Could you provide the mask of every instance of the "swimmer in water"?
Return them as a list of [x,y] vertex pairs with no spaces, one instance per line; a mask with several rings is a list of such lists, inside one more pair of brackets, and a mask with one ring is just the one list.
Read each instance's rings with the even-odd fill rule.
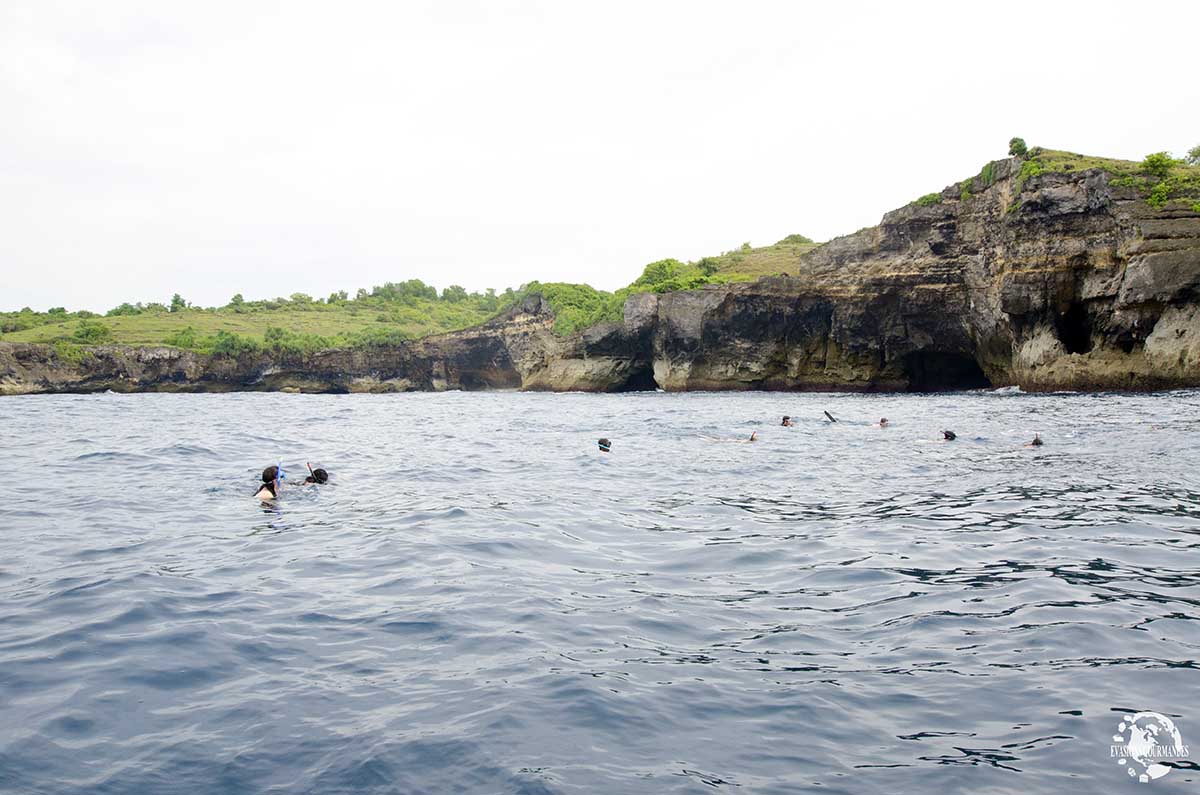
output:
[[304,485],[321,485],[328,482],[328,474],[326,470],[322,468],[313,469],[309,463],[310,475],[305,478]]
[[1026,444],[1025,447],[1030,447],[1043,446],[1044,443],[1039,434],[1035,433],[1033,440]]
[[942,430],[943,437],[942,441],[952,441],[957,438],[955,433],[951,430]]
[[254,497],[264,502],[276,499],[279,494],[281,483],[285,476],[281,466],[269,466],[262,471],[262,484],[256,492]]
[[888,427],[888,421],[886,417],[881,417],[878,423],[872,427],[884,428]]
[[790,416],[785,415],[782,418],[781,426],[786,427],[791,427],[795,424],[792,421]]
[[611,443],[609,439],[605,438],[600,438],[598,442],[599,451],[603,453],[609,453],[611,449]]

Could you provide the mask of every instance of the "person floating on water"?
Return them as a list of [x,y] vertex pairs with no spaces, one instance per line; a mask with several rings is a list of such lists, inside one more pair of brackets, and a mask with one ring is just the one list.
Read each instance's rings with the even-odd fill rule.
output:
[[274,466],[270,466],[264,469],[262,473],[262,484],[256,492],[254,497],[264,502],[276,499],[278,497],[285,474],[281,464]]
[[792,427],[794,424],[790,416],[784,415],[782,418],[781,426],[786,427]]
[[872,427],[884,428],[888,427],[888,419],[885,417],[881,417],[878,423]]
[[611,443],[609,439],[605,438],[600,438],[598,441],[599,451],[603,453],[609,453],[611,449]]
[[952,441],[957,438],[955,432],[951,430],[942,430],[943,437],[943,441]]
[[304,485],[322,485],[328,482],[329,477],[327,471],[322,468],[318,468],[314,469],[309,462],[307,465],[310,473],[303,481]]
[[1041,438],[1039,433],[1035,433],[1034,439],[1025,445],[1027,447],[1031,447],[1042,446],[1044,443]]

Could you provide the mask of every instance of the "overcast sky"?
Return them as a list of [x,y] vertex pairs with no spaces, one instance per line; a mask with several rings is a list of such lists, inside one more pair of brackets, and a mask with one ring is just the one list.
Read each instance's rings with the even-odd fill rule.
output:
[[1200,142],[1200,79],[1193,68],[1200,2],[1113,3],[681,2],[469,2],[223,2],[2,0],[0,9],[0,309],[61,305],[102,311],[124,301],[164,301],[177,291],[199,305],[223,304],[238,291],[253,299],[302,292],[317,295],[410,278],[477,289],[562,279],[612,290],[634,279],[647,262],[666,257],[690,259],[799,232],[822,240],[877,223],[882,213],[975,172],[1018,134],[1034,145],[1134,159],[1163,148],[1178,153]]

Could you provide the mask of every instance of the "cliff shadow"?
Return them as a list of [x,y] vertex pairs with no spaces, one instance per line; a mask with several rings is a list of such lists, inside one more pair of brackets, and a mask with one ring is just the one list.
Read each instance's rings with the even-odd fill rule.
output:
[[919,351],[903,356],[901,367],[908,384],[908,392],[929,392],[992,388],[992,384],[974,358],[962,353]]
[[1092,348],[1092,324],[1087,310],[1083,304],[1077,302],[1071,304],[1066,311],[1056,314],[1055,319],[1056,334],[1067,352],[1071,354],[1088,353]]
[[653,368],[651,364],[633,366],[624,381],[614,386],[611,391],[620,393],[632,392],[656,391],[659,387],[654,377]]

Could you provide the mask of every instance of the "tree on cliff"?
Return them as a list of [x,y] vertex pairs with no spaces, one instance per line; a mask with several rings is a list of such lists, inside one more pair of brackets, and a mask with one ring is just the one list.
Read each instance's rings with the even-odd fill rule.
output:
[[441,296],[442,300],[455,303],[465,301],[468,296],[467,292],[464,287],[457,285],[451,285],[443,289]]
[[1009,146],[1008,155],[1022,157],[1028,153],[1028,149],[1024,140],[1019,137],[1012,137],[1009,142]]
[[172,296],[170,307],[170,312],[176,312],[181,311],[187,308],[187,303],[178,292]]
[[1166,151],[1148,154],[1144,159],[1142,165],[1145,172],[1159,179],[1165,179],[1169,176],[1171,169],[1178,161],[1171,157]]
[[1200,145],[1197,145],[1189,150],[1185,158],[1186,162],[1190,165],[1200,165]]

